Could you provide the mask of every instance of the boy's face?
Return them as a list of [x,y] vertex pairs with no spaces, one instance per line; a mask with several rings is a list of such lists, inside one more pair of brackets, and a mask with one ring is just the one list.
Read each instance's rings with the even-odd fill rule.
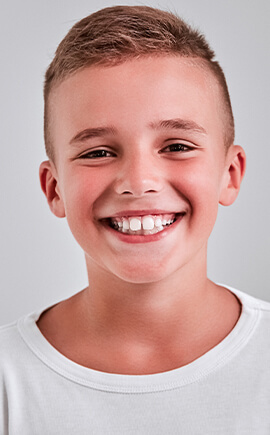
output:
[[[93,268],[108,272],[130,282],[150,282],[157,281],[184,269],[195,274],[199,267],[205,267],[207,242],[216,218],[219,202],[226,204],[232,203],[237,193],[227,195],[231,169],[230,165],[236,152],[232,146],[226,154],[224,146],[224,128],[219,89],[211,74],[181,58],[161,57],[128,61],[115,67],[90,67],[76,73],[53,90],[50,99],[51,134],[55,150],[55,165],[47,163],[41,164],[41,179],[51,183],[49,202],[54,213],[59,216],[66,216],[73,235],[85,252],[89,272]],[[156,230],[123,233],[120,227],[118,231],[110,226],[114,223],[133,220],[134,227],[144,220],[144,216],[157,216],[162,220],[177,219],[174,223],[153,234]],[[160,225],[160,220],[150,218],[147,223]]]

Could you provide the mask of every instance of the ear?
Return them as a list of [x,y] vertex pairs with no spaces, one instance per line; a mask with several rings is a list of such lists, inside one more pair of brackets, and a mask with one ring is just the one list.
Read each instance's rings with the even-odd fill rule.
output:
[[229,206],[234,202],[238,195],[243,177],[244,177],[246,166],[246,156],[244,151],[242,147],[237,145],[232,145],[229,149],[227,153],[226,160],[226,165],[223,177],[219,201],[220,205]]
[[47,201],[52,212],[56,216],[60,218],[65,217],[65,210],[59,187],[57,173],[55,166],[51,161],[45,161],[41,163],[39,170],[39,175],[41,187],[47,199]]

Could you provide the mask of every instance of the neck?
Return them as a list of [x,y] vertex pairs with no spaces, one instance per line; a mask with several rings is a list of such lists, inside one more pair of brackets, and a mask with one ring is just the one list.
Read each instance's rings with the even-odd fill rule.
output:
[[194,318],[200,319],[205,307],[209,307],[209,302],[211,298],[213,288],[206,275],[206,263],[202,265],[201,258],[198,267],[195,267],[196,273],[190,273],[190,266],[187,265],[164,279],[157,282],[145,283],[132,283],[124,281],[99,268],[94,264],[88,264],[89,286],[82,295],[82,299],[86,322],[90,321],[91,327],[101,325],[103,330],[107,324],[109,329],[124,330],[126,334],[146,337],[150,333],[152,341],[155,331],[160,338],[161,330],[167,338],[168,331],[178,325],[178,328],[186,329],[191,317],[194,325]]
[[82,365],[106,372],[128,374],[145,374],[162,372],[187,364],[202,355],[223,340],[232,329],[239,318],[240,308],[238,301],[229,291],[216,285],[207,279],[205,264],[198,260],[198,265],[191,270],[188,264],[165,279],[155,282],[142,284],[126,282],[93,264],[87,264],[90,281],[89,287],[66,301],[55,306],[40,318],[38,325],[45,336],[59,351],[72,360]]

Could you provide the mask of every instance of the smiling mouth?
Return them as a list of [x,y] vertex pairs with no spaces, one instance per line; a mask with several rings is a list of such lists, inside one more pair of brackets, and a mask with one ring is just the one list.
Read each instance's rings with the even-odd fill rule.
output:
[[122,233],[129,235],[153,235],[163,231],[172,225],[178,218],[183,216],[186,213],[167,213],[169,214],[152,215],[134,216],[112,217],[105,219],[106,224],[116,231]]

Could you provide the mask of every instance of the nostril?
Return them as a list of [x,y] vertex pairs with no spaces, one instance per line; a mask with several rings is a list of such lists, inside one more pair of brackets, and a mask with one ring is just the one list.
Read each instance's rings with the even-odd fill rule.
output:
[[130,176],[122,177],[122,176],[115,181],[114,186],[115,191],[119,194],[127,196],[127,195],[131,196],[141,196],[147,194],[153,194],[159,192],[162,188],[162,183],[161,179],[156,180],[151,178],[147,179],[146,177],[140,177],[134,176],[137,174],[131,174]]
[[156,193],[157,191],[153,189],[148,189],[150,190],[146,190],[145,193]]

